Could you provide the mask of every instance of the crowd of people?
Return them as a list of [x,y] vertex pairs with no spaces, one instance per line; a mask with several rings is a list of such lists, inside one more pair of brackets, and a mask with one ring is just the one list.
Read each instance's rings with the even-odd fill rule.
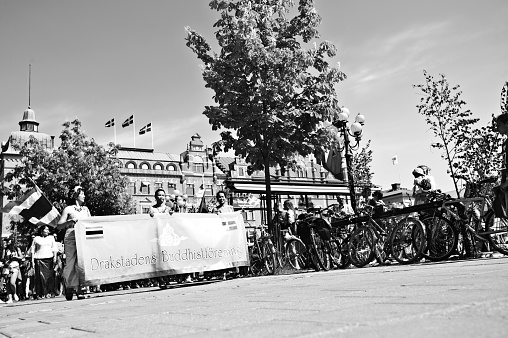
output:
[[[81,219],[92,216],[85,204],[85,193],[82,187],[76,186],[71,192],[68,206],[63,210],[56,229],[43,225],[37,228],[35,232],[28,241],[28,245],[24,245],[14,237],[8,238],[4,240],[0,266],[2,273],[0,281],[0,301],[7,304],[23,300],[49,298],[65,295],[66,299],[71,300],[75,294],[78,299],[84,299],[86,293],[110,291],[133,288],[158,286],[166,289],[171,282],[182,283],[191,283],[199,279],[208,278],[225,278],[228,271],[223,270],[205,274],[188,274],[167,276],[153,279],[141,280],[88,287],[82,287],[79,283],[79,276],[74,225]],[[180,193],[167,195],[163,189],[157,189],[154,195],[156,203],[149,209],[149,215],[153,217],[157,214],[190,213],[199,211],[199,207],[189,203],[186,195]],[[234,212],[233,207],[227,203],[225,191],[219,191],[206,207],[206,211],[215,213]],[[58,240],[59,234],[64,234],[63,239]]]

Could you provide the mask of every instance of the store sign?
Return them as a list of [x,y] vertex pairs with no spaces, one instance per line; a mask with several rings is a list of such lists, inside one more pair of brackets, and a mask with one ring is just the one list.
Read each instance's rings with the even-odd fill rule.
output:
[[240,266],[249,266],[244,224],[241,212],[217,214],[156,214],[153,218],[148,215],[100,216],[80,220],[75,226],[80,276],[83,285],[92,285],[156,277],[165,275],[217,270]]

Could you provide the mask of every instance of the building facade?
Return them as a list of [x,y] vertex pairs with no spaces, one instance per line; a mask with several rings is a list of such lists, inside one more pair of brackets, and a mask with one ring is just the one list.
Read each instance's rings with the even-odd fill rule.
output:
[[[23,117],[21,121],[19,121],[19,131],[12,131],[7,140],[7,141],[1,143],[0,162],[0,182],[2,189],[9,186],[12,182],[6,182],[5,179],[6,175],[14,169],[21,161],[21,156],[18,149],[32,137],[39,141],[42,146],[48,149],[54,148],[54,136],[50,136],[44,133],[39,132],[39,123],[36,119],[34,110],[29,107],[23,112]],[[2,213],[2,222],[1,233],[3,237],[10,236],[10,225],[11,219],[9,215]],[[7,202],[6,197],[2,195],[1,200],[1,206],[4,207]]]

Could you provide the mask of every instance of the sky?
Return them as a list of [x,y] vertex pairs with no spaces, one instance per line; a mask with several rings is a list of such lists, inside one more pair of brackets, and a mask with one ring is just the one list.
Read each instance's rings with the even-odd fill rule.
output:
[[[213,92],[206,88],[200,72],[200,62],[185,44],[186,25],[202,34],[212,46],[216,46],[213,25],[220,16],[209,8],[209,0],[0,0],[0,141],[6,142],[11,131],[19,130],[19,123],[28,104],[28,70],[31,63],[31,107],[35,112],[40,132],[58,136],[66,120],[80,119],[87,135],[104,145],[114,140],[114,128],[105,128],[105,122],[115,117],[117,143],[129,147],[150,148],[153,136],[154,151],[178,154],[185,150],[193,134],[199,133],[207,146],[220,138],[218,132],[213,132],[203,111],[205,106],[213,103]],[[339,61],[347,79],[336,86],[339,104],[348,108],[352,117],[361,112],[366,118],[362,144],[371,139],[373,182],[388,190],[391,183],[400,182],[403,187],[412,188],[412,169],[421,163],[430,166],[438,187],[445,191],[453,190],[453,182],[446,172],[446,164],[439,151],[429,147],[436,140],[416,108],[421,96],[412,85],[424,83],[423,69],[438,79],[439,74],[445,74],[450,85],[460,85],[463,99],[475,117],[481,118],[478,127],[488,124],[491,114],[499,114],[500,90],[508,78],[508,0],[431,0],[423,1],[401,0],[315,0],[316,8],[322,19],[318,43],[327,40],[338,48],[337,56],[329,61],[332,65]],[[153,134],[137,135],[138,130],[151,121]],[[134,115],[135,127],[121,128],[121,122]],[[393,165],[391,160],[396,154],[399,165]]]

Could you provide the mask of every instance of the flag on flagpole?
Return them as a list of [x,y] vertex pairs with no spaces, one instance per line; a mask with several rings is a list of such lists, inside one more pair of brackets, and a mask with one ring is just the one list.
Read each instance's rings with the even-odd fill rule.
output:
[[127,127],[132,124],[134,123],[134,117],[132,114],[130,117],[125,120],[122,124],[123,129],[124,128]]
[[115,125],[115,121],[113,117],[112,119],[105,123],[105,127],[111,127]]
[[53,206],[40,190],[38,187],[34,187],[29,190],[18,200],[10,202],[2,208],[2,212],[12,215],[20,215],[26,220],[33,224],[43,223],[55,227],[60,218],[60,214],[57,209]]
[[392,157],[391,160],[393,165],[397,165],[398,163],[398,159],[397,155],[396,155]]
[[146,133],[151,132],[152,125],[153,124],[149,123],[147,125],[140,129],[139,134],[142,135]]

